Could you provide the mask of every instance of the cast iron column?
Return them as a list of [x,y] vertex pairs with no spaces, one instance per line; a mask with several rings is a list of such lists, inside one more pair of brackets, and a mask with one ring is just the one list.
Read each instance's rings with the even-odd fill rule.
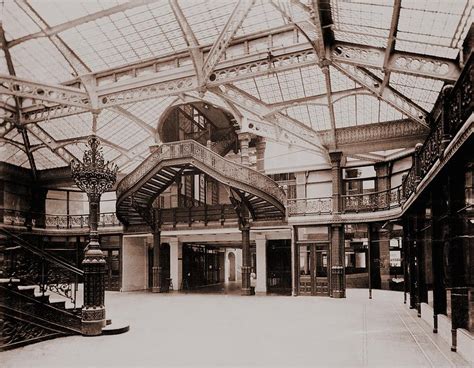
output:
[[251,138],[249,133],[239,133],[238,138],[240,143],[241,155],[241,161],[242,165],[249,166],[250,162],[249,155],[249,145]]
[[257,137],[256,146],[256,167],[257,171],[264,173],[265,171],[265,163],[264,163],[266,143],[265,138],[261,137]]
[[[344,224],[332,224],[331,227],[331,273],[330,277],[331,287],[331,297],[338,298],[345,298],[345,268],[344,264],[345,260],[344,239]],[[333,214],[337,216],[342,210],[341,194],[342,192],[342,176],[341,167],[342,151],[333,151],[328,153],[331,161],[332,181],[332,188]]]
[[118,169],[116,165],[104,161],[103,155],[101,151],[100,142],[95,136],[91,136],[88,141],[89,148],[84,153],[83,162],[71,161],[72,176],[77,186],[88,195],[89,205],[89,242],[86,248],[83,262],[82,263],[84,271],[84,305],[82,311],[82,333],[89,336],[100,335],[106,324],[105,303],[105,284],[104,280],[105,272],[105,259],[100,247],[97,226],[98,228],[99,207],[101,194],[110,189],[115,182]]
[[250,242],[250,225],[248,222],[248,218],[246,218],[244,222],[241,226],[242,238],[242,265],[241,269],[242,279],[242,295],[251,295],[251,285],[250,281],[251,265]]
[[153,276],[152,285],[152,292],[156,293],[160,293],[162,290],[161,286],[162,284],[162,269],[160,261],[161,232],[160,229],[158,217],[157,215],[158,209],[154,209],[155,213],[155,222],[154,226],[155,226],[153,234],[153,263],[152,272]]

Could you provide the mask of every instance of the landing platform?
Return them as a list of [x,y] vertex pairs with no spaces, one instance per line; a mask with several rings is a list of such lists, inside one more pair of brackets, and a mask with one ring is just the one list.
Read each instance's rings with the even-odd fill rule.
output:
[[136,292],[125,293],[107,292],[106,299],[108,314],[112,319],[125,320],[131,324],[130,332],[121,335],[90,337],[73,336],[44,342],[0,354],[1,367],[167,367],[171,366],[202,367],[310,367],[440,367],[469,366],[458,354],[450,352],[449,346],[432,334],[427,324],[403,304],[403,295],[397,292],[374,291],[374,299],[368,300],[367,290],[348,290],[348,299],[332,299],[325,297],[253,296],[198,294],[159,294]]

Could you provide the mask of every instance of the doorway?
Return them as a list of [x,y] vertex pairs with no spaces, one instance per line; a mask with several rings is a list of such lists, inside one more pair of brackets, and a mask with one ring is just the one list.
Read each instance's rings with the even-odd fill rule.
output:
[[299,292],[302,295],[311,295],[328,296],[329,294],[328,281],[328,248],[327,244],[306,244],[300,246],[299,252],[300,256]]
[[120,272],[120,248],[115,249],[104,249],[103,251],[106,263],[105,270],[105,289],[112,291],[120,291],[120,283],[121,279]]
[[229,265],[229,280],[227,281],[236,281],[236,267],[235,254],[232,252],[231,251],[228,255]]

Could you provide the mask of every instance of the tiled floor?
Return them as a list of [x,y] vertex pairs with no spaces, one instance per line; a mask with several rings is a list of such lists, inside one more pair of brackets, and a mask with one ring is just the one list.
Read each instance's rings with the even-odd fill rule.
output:
[[130,332],[122,335],[94,337],[69,337],[44,342],[0,354],[0,367],[130,367],[209,366],[324,367],[439,367],[468,366],[465,362],[435,335],[431,333],[427,325],[403,305],[402,294],[395,292],[375,291],[373,300],[368,300],[366,290],[348,290],[348,299],[333,299],[321,297],[305,297],[253,296],[198,294],[107,293],[107,305],[110,318],[118,320],[127,320],[131,326]]

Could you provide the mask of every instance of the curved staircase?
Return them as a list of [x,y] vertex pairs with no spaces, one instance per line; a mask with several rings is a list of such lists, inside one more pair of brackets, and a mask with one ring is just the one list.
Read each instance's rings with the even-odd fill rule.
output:
[[235,195],[235,200],[245,204],[254,220],[272,220],[285,218],[285,193],[278,184],[262,173],[224,158],[212,150],[193,140],[186,140],[162,144],[140,165],[117,185],[117,216],[125,225],[140,225],[146,223],[151,223],[150,212],[153,202],[163,191],[175,181],[178,176],[187,172],[200,172],[208,175],[230,188],[231,193]]

